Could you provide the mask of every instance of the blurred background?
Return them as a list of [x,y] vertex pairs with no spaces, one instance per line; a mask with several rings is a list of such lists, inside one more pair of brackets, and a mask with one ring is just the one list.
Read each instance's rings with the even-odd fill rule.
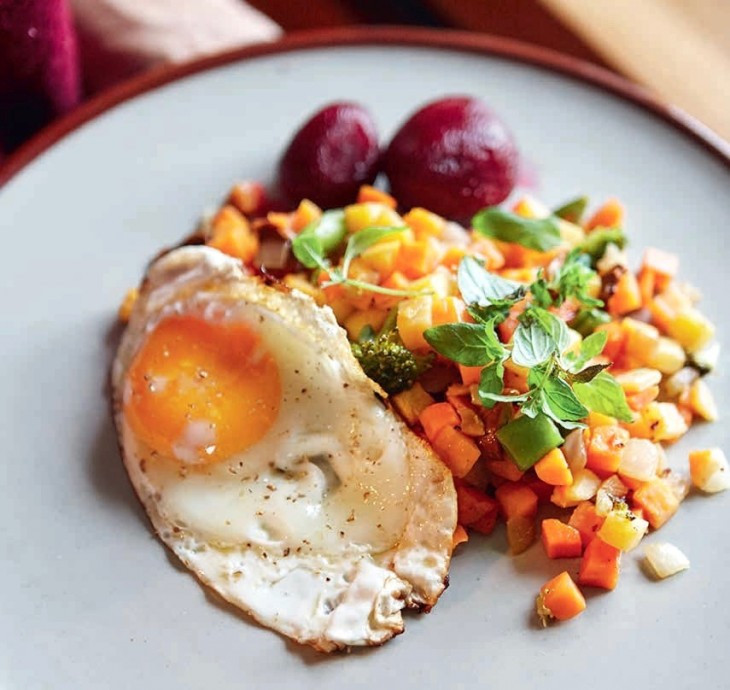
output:
[[429,0],[251,0],[247,5],[240,0],[0,0],[0,159],[49,122],[117,82],[144,71],[247,44],[275,40],[293,31],[360,25],[395,24],[470,31],[508,37],[555,50],[603,66],[651,89],[663,100],[681,107],[724,137],[730,140],[730,0]]

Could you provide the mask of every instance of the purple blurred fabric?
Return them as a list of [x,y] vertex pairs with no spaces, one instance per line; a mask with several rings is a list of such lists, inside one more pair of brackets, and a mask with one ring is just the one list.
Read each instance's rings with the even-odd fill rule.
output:
[[67,0],[0,0],[0,148],[9,151],[38,129],[77,104],[81,96],[79,63],[76,40],[71,13]]

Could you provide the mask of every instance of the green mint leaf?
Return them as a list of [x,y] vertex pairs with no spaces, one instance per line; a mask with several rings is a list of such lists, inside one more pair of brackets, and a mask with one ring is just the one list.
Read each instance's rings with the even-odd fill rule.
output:
[[429,328],[424,333],[424,338],[436,351],[451,360],[465,366],[481,366],[501,357],[503,346],[499,342],[493,330],[484,324],[457,323],[453,324],[445,324]]
[[542,252],[549,250],[561,244],[560,228],[554,218],[534,219],[525,218],[496,207],[488,207],[478,212],[471,221],[473,229],[484,236],[507,242],[516,243],[531,249]]
[[481,373],[478,394],[480,401],[484,407],[491,409],[497,401],[497,397],[502,397],[504,371],[504,367],[502,361],[496,361],[484,367]]
[[576,373],[570,374],[567,376],[572,383],[586,383],[593,380],[595,377],[610,366],[610,364],[597,364],[588,367]]
[[580,196],[565,203],[554,210],[552,214],[572,223],[580,223],[583,215],[588,205],[589,201],[588,196]]
[[371,246],[384,238],[391,235],[403,232],[407,228],[403,227],[393,227],[371,226],[354,233],[349,237],[343,257],[343,273],[347,277],[350,263],[353,259],[360,255]]
[[533,297],[533,304],[540,307],[545,308],[551,306],[553,302],[553,298],[549,290],[547,281],[541,276],[530,285],[529,289]]
[[488,306],[503,301],[519,292],[521,287],[519,283],[504,279],[487,271],[481,262],[474,258],[466,256],[459,264],[457,275],[458,286],[463,299],[469,305]]
[[549,289],[554,296],[554,303],[558,306],[569,298],[574,298],[586,306],[591,307],[603,306],[603,302],[589,295],[589,289],[597,279],[597,273],[590,268],[591,261],[589,256],[574,249],[568,254],[563,263],[555,271],[553,276],[548,285]]
[[537,322],[549,336],[553,343],[554,349],[558,354],[563,352],[570,342],[570,338],[566,323],[561,319],[545,309],[537,307],[531,306],[521,315],[520,320],[524,322],[528,322],[532,320]]
[[314,269],[316,268],[325,269],[329,268],[320,239],[313,234],[306,235],[301,233],[292,240],[292,251],[299,262],[308,269]]
[[589,382],[583,383],[578,382],[573,385],[573,390],[580,402],[593,411],[614,417],[621,421],[628,422],[633,421],[633,414],[627,404],[624,392],[618,382],[607,372],[602,371]]
[[591,258],[593,265],[604,255],[607,245],[611,243],[617,245],[620,249],[624,248],[627,243],[627,239],[622,229],[618,228],[598,228],[588,234],[586,238],[579,248],[582,253],[588,254]]
[[592,333],[601,325],[611,321],[610,315],[606,312],[600,309],[592,308],[588,308],[580,311],[577,315],[570,323],[570,327],[577,331],[584,337]]
[[586,417],[589,411],[580,401],[567,383],[557,376],[548,376],[542,387],[543,393],[543,411],[562,426],[564,422],[578,422]]
[[542,326],[533,319],[528,322],[520,322],[515,330],[512,341],[513,345],[511,356],[513,362],[519,366],[528,367],[534,367],[547,361],[555,350],[555,342]]
[[587,363],[602,352],[607,341],[607,334],[604,330],[592,334],[583,340],[578,354],[567,358],[570,362],[569,371],[574,374],[582,370]]
[[344,209],[334,209],[324,212],[320,218],[309,223],[292,241],[292,250],[298,261],[310,269],[324,267],[326,255],[336,249],[343,242],[346,232]]

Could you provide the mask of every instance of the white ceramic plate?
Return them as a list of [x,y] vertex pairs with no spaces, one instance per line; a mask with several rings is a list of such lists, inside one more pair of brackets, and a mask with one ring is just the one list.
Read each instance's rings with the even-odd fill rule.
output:
[[[649,582],[640,571],[636,553],[625,556],[620,586],[614,593],[588,595],[588,609],[579,619],[544,631],[535,626],[532,601],[539,586],[567,564],[546,561],[539,546],[516,558],[505,555],[505,538],[474,539],[454,559],[449,588],[431,615],[408,616],[406,633],[382,648],[326,658],[256,626],[213,597],[173,561],[152,534],[122,469],[108,412],[105,384],[117,304],[153,254],[182,237],[237,178],[268,178],[278,153],[302,118],[333,99],[358,99],[372,108],[386,137],[404,116],[426,100],[456,91],[482,96],[504,117],[539,174],[541,196],[551,205],[583,192],[598,200],[614,194],[626,203],[635,259],[645,244],[659,245],[682,255],[682,274],[705,292],[704,310],[718,325],[719,339],[730,343],[727,285],[730,178],[727,162],[671,123],[601,87],[479,49],[496,45],[482,39],[457,39],[410,33],[407,46],[391,31],[368,37],[354,33],[356,45],[322,46],[334,37],[290,43],[286,53],[248,51],[249,59],[211,61],[207,68],[120,103],[74,130],[27,165],[0,190],[1,268],[0,503],[0,686],[9,690],[60,689],[315,687],[319,688],[565,688],[726,688],[730,603],[726,588],[730,562],[730,495],[688,498],[677,517],[653,537],[677,543],[691,558],[692,570],[662,583]],[[723,415],[718,425],[698,428],[669,452],[673,464],[685,464],[688,448],[714,444],[730,449],[728,356],[711,380]],[[111,102],[165,80],[157,77],[115,91],[34,143],[4,171],[6,177],[53,139]]]

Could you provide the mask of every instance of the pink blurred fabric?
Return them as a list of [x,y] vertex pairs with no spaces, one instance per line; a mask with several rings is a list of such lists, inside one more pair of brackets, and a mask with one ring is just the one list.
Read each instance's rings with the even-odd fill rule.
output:
[[82,97],[82,84],[86,94],[92,94],[136,73],[170,62],[179,62],[243,45],[277,38],[282,33],[278,25],[240,0],[0,0],[0,160],[3,149],[10,150],[43,125],[77,105]]

